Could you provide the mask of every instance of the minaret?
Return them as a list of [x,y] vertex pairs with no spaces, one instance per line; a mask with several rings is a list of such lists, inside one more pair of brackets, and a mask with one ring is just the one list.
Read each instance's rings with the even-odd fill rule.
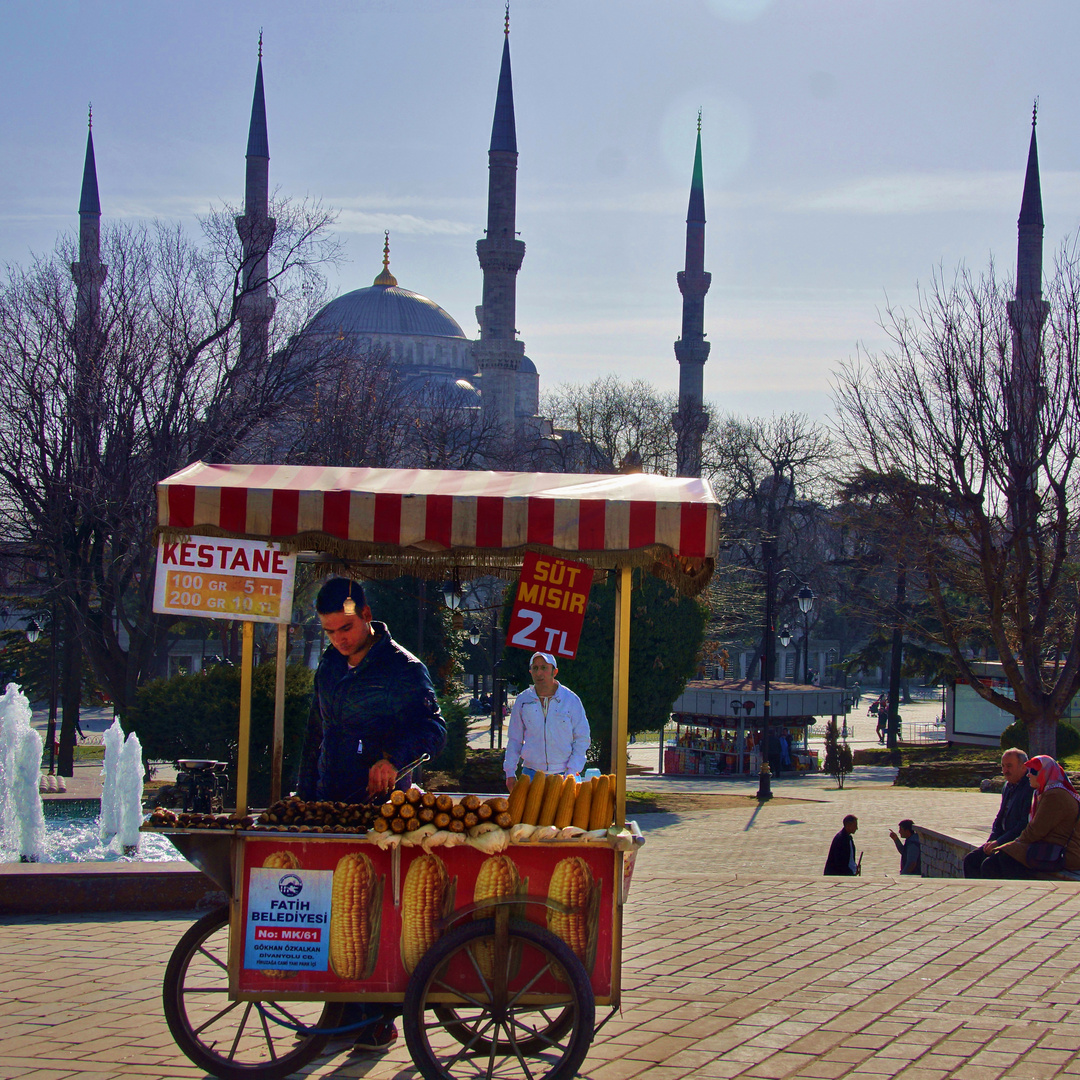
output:
[[107,268],[100,262],[100,227],[101,213],[92,130],[92,105],[88,112],[88,131],[80,203],[79,260],[71,265],[71,273],[77,288],[76,307],[75,347],[81,368],[96,349],[96,338],[100,330],[100,304],[101,288],[106,278]]
[[516,338],[516,277],[525,253],[525,243],[517,239],[515,230],[516,200],[517,147],[509,46],[509,8],[507,4],[501,67],[489,152],[489,186],[486,236],[477,242],[477,254],[483,274],[483,301],[478,313],[480,324],[480,339],[474,346],[473,354],[481,379],[481,405],[485,424],[509,438],[515,431],[517,374],[524,352],[524,343]]
[[[1015,298],[1007,304],[1012,337],[1012,351],[1008,390],[1008,415],[1010,466],[1018,491],[1029,490],[1034,482],[1035,461],[1037,456],[1039,399],[1042,388],[1041,366],[1043,327],[1051,306],[1042,297],[1042,260],[1044,228],[1036,135],[1037,99],[1032,114],[1032,126],[1024,187],[1018,225],[1018,247]],[[1016,520],[1024,521],[1022,513]]]
[[710,352],[710,343],[704,339],[704,299],[711,282],[711,274],[704,271],[705,225],[704,195],[701,144],[701,114],[699,109],[696,148],[687,219],[685,269],[677,274],[678,285],[683,297],[682,329],[680,338],[674,344],[675,354],[680,366],[679,409],[672,420],[677,437],[677,475],[685,477],[701,476],[702,454],[702,440],[707,421],[703,406],[703,368]]
[[241,281],[243,292],[240,304],[241,356],[245,364],[265,362],[268,357],[269,325],[275,306],[268,289],[268,252],[274,236],[276,223],[269,215],[269,154],[262,65],[262,35],[260,31],[257,69],[249,129],[246,157],[245,214],[236,219],[236,227],[242,243],[242,270]]

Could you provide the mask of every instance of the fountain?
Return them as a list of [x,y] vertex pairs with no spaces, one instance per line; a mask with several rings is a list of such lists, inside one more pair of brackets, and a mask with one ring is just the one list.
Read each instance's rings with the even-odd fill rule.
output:
[[119,807],[118,838],[124,855],[133,855],[138,851],[140,836],[139,828],[142,822],[143,764],[140,741],[135,733],[130,733],[120,753],[116,781],[116,801]]
[[0,741],[3,749],[2,760],[3,807],[2,818],[4,844],[18,853],[21,862],[37,862],[43,853],[45,827],[41,799],[38,788],[43,745],[41,735],[31,727],[32,713],[29,703],[17,685],[11,683],[0,701]]
[[100,818],[102,840],[107,841],[118,831],[120,811],[117,795],[117,785],[119,770],[119,762],[124,736],[119,720],[115,720],[103,735],[104,753],[103,778]]
[[50,816],[46,821],[40,791],[42,738],[31,726],[32,712],[28,701],[16,684],[9,684],[0,701],[0,861],[82,862],[103,861],[175,862],[183,859],[165,836],[141,833],[143,772],[141,745],[133,732],[125,742],[119,723],[115,721],[105,736],[105,773],[100,815],[79,814],[89,800],[50,801]]

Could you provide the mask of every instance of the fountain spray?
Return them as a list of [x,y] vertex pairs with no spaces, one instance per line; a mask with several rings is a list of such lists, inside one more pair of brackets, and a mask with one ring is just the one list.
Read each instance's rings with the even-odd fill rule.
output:
[[138,829],[142,823],[143,763],[140,741],[135,733],[130,733],[120,751],[116,785],[116,799],[119,808],[118,837],[124,855],[135,854],[138,850],[140,834]]
[[41,735],[32,729],[32,712],[29,702],[18,685],[10,683],[0,701],[0,828],[6,847],[17,849],[23,861],[35,861],[41,856],[44,834],[44,820],[39,785],[42,750]]
[[104,749],[103,782],[100,817],[101,837],[103,841],[107,841],[120,829],[120,808],[117,789],[121,751],[124,740],[124,736],[119,720],[114,720],[103,736]]

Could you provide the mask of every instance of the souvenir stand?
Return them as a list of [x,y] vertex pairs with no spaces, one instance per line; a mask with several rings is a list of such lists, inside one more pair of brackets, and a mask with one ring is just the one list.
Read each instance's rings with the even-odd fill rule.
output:
[[[286,552],[317,552],[358,577],[515,575],[525,552],[582,562],[617,576],[612,717],[614,824],[604,832],[529,842],[507,841],[498,856],[467,843],[430,849],[390,834],[259,830],[246,804],[250,706],[242,690],[236,811],[229,829],[171,829],[176,846],[225,890],[230,902],[193,925],[178,944],[167,968],[162,992],[166,1017],[179,1046],[196,1064],[217,1077],[287,1077],[318,1055],[330,1034],[342,1027],[343,1002],[374,1002],[399,1007],[406,1043],[420,1073],[427,1079],[506,1076],[558,1080],[577,1074],[597,1028],[595,1005],[619,1007],[623,913],[640,836],[625,820],[631,569],[638,567],[663,577],[688,594],[699,593],[711,576],[719,529],[719,508],[707,481],[636,474],[624,476],[352,469],[194,463],[158,486],[160,539],[177,544],[197,535],[274,543]],[[498,899],[474,901],[474,885],[496,857],[514,885]],[[326,942],[343,925],[348,962],[328,963]],[[244,623],[245,665],[250,665],[251,623]]]

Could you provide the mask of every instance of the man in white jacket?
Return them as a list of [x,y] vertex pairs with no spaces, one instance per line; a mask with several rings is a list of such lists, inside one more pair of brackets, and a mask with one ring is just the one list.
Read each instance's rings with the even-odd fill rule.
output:
[[557,663],[551,654],[537,651],[531,658],[530,671],[534,685],[517,696],[510,717],[504,762],[508,790],[512,789],[520,759],[523,774],[531,776],[537,771],[558,775],[577,774],[584,768],[586,754],[591,738],[589,724],[582,702],[577,695],[557,681]]

